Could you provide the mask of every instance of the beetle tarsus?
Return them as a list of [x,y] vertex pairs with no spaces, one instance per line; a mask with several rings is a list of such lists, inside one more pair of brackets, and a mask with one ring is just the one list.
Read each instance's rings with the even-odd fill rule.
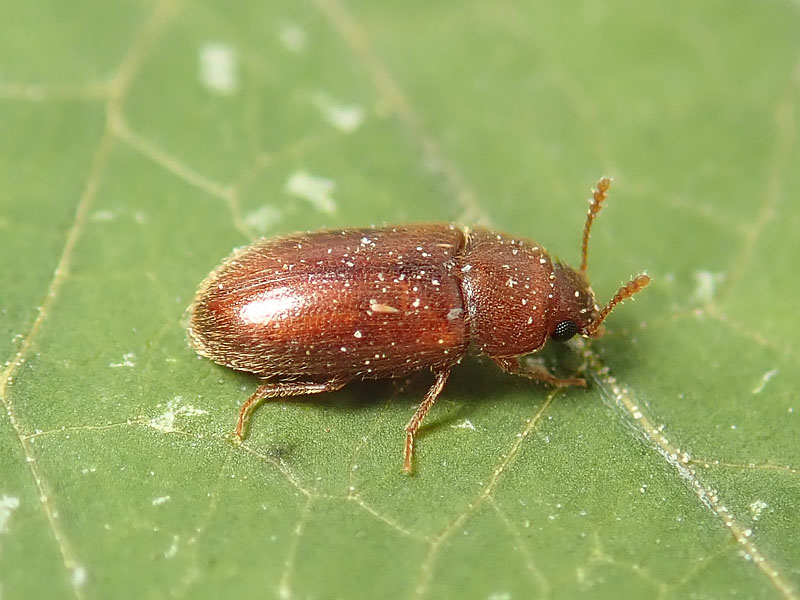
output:
[[414,437],[412,433],[407,431],[406,434],[406,439],[404,453],[403,471],[410,475],[412,472],[412,459],[413,451]]

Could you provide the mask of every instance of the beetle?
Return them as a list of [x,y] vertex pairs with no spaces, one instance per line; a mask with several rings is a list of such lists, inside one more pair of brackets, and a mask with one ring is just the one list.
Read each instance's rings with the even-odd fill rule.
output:
[[651,278],[642,273],[621,287],[601,311],[586,277],[588,242],[592,225],[606,198],[611,179],[603,177],[593,192],[583,233],[580,268],[576,270],[562,262],[552,260],[546,250],[534,242],[494,232],[482,227],[464,228],[448,224],[432,224],[320,231],[259,240],[232,253],[201,283],[189,311],[188,338],[198,353],[224,366],[256,374],[263,382],[240,408],[235,434],[241,440],[250,414],[259,401],[336,391],[352,380],[403,376],[428,367],[436,378],[405,429],[403,470],[411,472],[415,434],[445,385],[452,368],[473,348],[491,358],[504,371],[557,386],[587,385],[582,377],[558,378],[545,369],[520,362],[520,357],[538,351],[548,339],[562,343],[577,334],[590,338],[602,334],[601,325],[615,306],[647,286]]

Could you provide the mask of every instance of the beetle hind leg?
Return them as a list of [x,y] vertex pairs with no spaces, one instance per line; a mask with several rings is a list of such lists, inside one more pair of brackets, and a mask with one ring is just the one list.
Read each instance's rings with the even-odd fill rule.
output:
[[430,410],[444,386],[450,373],[450,369],[444,369],[436,373],[436,380],[417,409],[414,415],[405,428],[406,434],[406,438],[404,450],[404,459],[403,468],[406,473],[411,473],[414,441],[414,437],[426,415]]
[[334,391],[342,388],[348,381],[331,380],[321,383],[292,381],[280,382],[270,382],[260,385],[245,403],[241,406],[235,432],[236,437],[241,441],[244,437],[244,430],[255,407],[264,400],[268,400],[289,397]]
[[585,387],[587,386],[585,379],[576,377],[570,378],[559,378],[553,375],[545,368],[540,366],[528,365],[524,366],[520,364],[518,357],[492,357],[492,360],[505,371],[512,374],[517,375],[558,387],[578,386]]

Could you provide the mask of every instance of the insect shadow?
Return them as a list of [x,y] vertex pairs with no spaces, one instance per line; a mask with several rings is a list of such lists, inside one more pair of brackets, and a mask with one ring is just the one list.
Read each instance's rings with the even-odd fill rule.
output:
[[[437,405],[443,410],[435,411],[430,420],[420,430],[423,435],[445,428],[470,417],[478,407],[488,402],[501,403],[497,410],[503,410],[502,403],[522,395],[529,399],[532,407],[539,405],[553,389],[549,386],[535,383],[504,372],[489,360],[477,355],[469,355],[453,372],[451,380]],[[433,374],[426,371],[421,371],[402,378],[352,381],[345,388],[322,395],[312,395],[287,398],[265,403],[314,408],[342,414],[357,414],[366,407],[378,407],[389,404],[390,418],[410,419],[414,412],[409,410],[409,405],[416,405],[421,401],[430,385]],[[553,345],[527,359],[563,375],[575,375],[581,359],[574,350],[561,345]],[[274,447],[275,457],[283,459],[291,454],[291,448],[285,445]],[[258,380],[247,374],[238,374],[244,385],[252,386]]]
[[[512,402],[526,402],[534,412],[553,391],[553,387],[532,382],[502,371],[489,360],[479,355],[469,354],[454,371],[447,387],[437,404],[440,410],[436,411],[420,430],[422,437],[450,427],[472,417],[483,404],[492,403],[498,411],[504,410],[504,404]],[[309,409],[309,418],[313,419],[313,408],[343,415],[358,414],[366,407],[378,408],[388,404],[387,418],[404,422],[414,414],[410,406],[420,403],[430,385],[432,374],[426,371],[421,371],[403,378],[353,381],[341,390],[329,392],[324,395],[312,395],[280,399],[265,404],[278,404]],[[589,376],[581,371],[581,353],[573,347],[561,344],[549,344],[541,351],[524,359],[544,367],[560,376]],[[297,446],[284,439],[272,439],[263,450],[268,456],[281,462],[291,462]],[[592,401],[591,383],[589,389],[571,387],[564,390],[566,402]],[[607,337],[612,345],[629,343],[630,328],[621,328]],[[615,352],[615,366],[618,372],[624,373],[627,364],[636,362],[624,360],[626,352]],[[246,386],[255,385],[259,380],[240,372],[236,377]],[[258,419],[268,418],[268,411],[262,411]]]

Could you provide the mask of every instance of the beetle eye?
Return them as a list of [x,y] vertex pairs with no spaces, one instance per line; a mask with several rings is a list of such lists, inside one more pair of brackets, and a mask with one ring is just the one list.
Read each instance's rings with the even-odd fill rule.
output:
[[558,342],[564,342],[572,338],[579,331],[577,324],[573,321],[569,320],[565,320],[558,323],[554,331],[551,336],[552,339]]

